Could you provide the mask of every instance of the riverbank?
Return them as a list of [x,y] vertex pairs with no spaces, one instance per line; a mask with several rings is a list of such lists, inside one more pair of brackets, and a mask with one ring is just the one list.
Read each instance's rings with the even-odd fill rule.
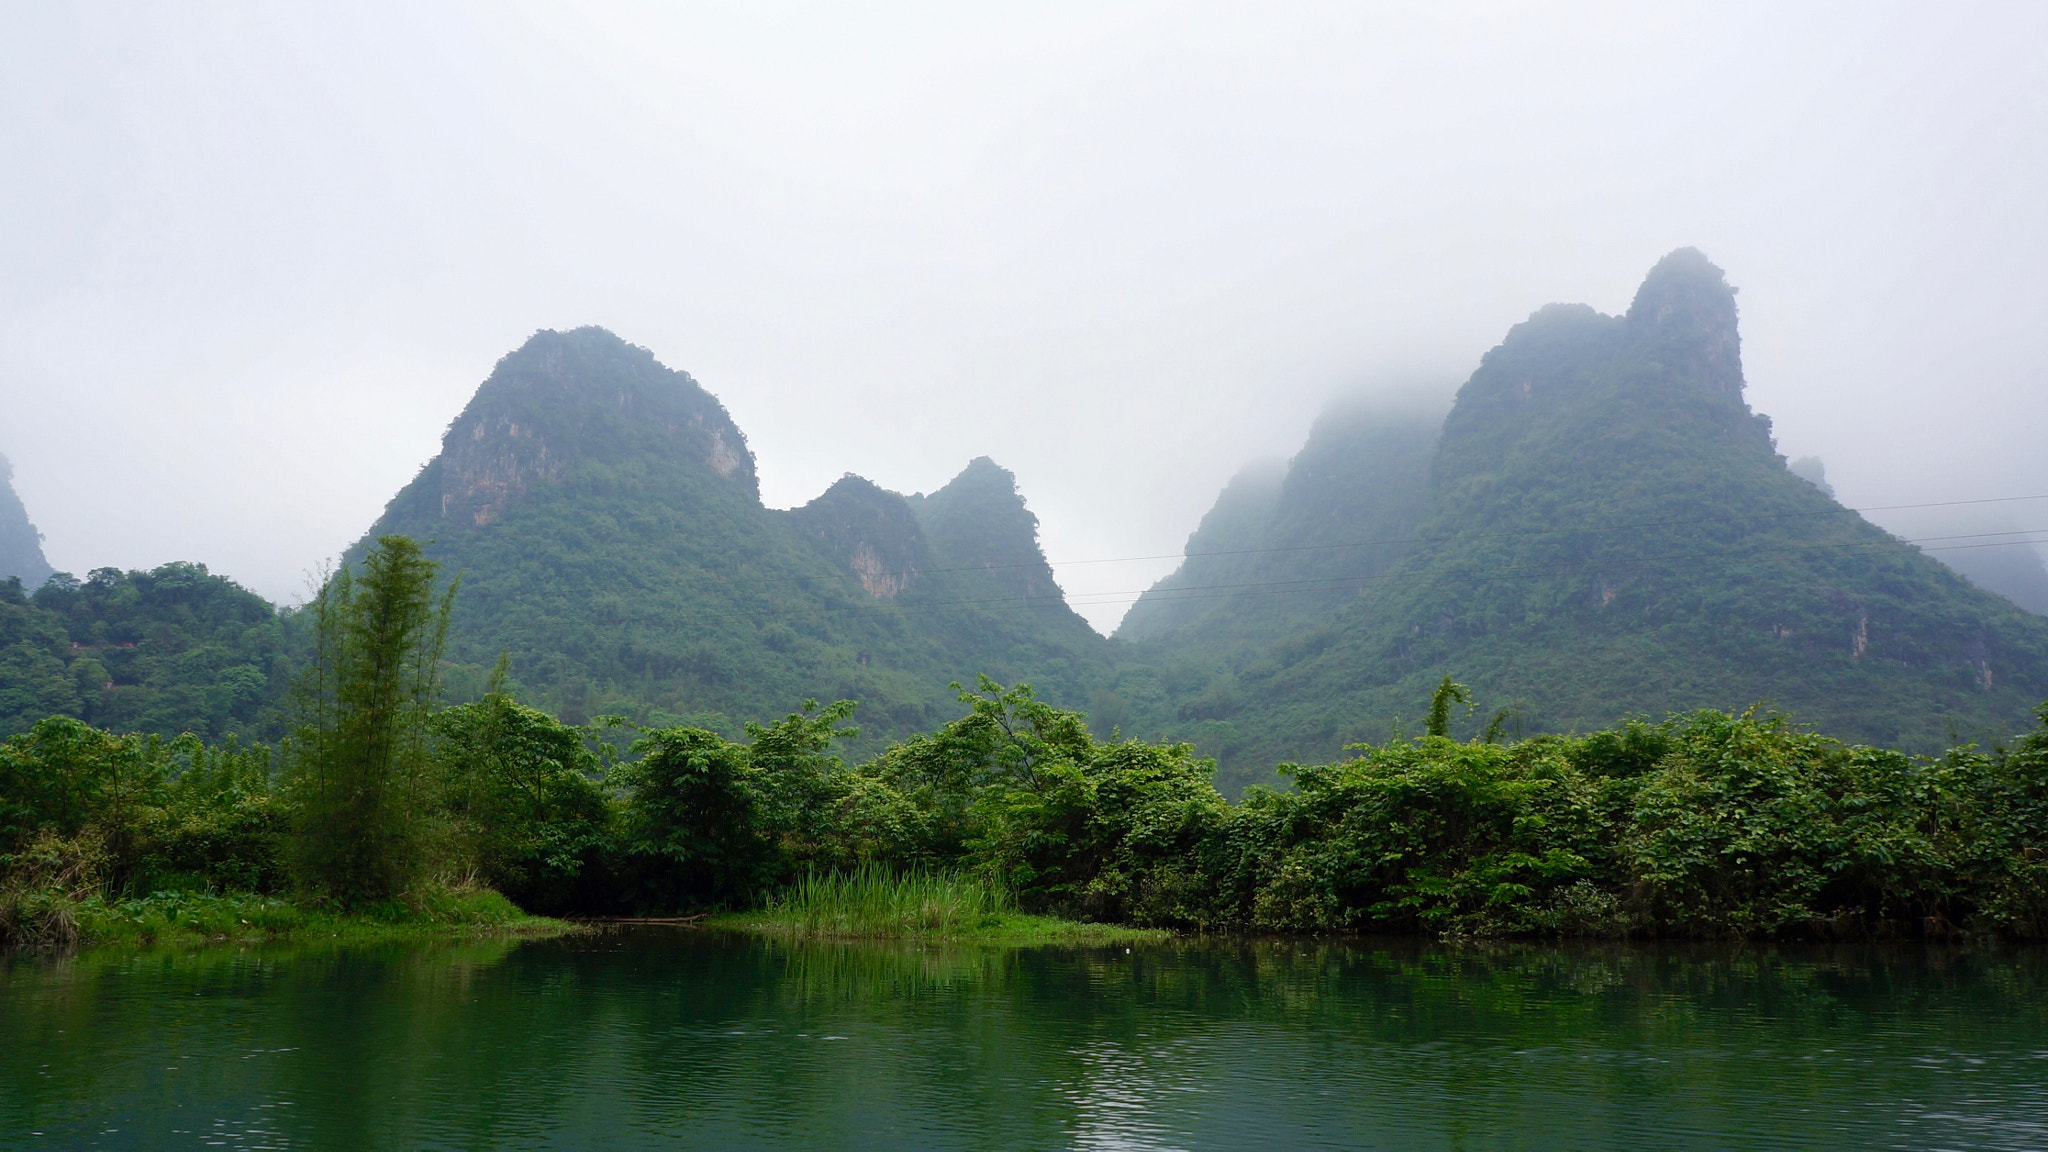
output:
[[540,938],[583,931],[580,925],[525,913],[498,892],[481,890],[438,890],[380,902],[349,912],[299,904],[276,896],[167,892],[131,899],[30,897],[8,909],[7,941],[17,947],[57,946],[136,947],[312,940],[366,943],[428,938],[490,935]]

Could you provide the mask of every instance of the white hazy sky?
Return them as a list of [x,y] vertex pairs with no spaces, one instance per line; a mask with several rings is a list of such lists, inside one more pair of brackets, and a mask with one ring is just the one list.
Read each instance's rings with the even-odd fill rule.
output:
[[[2048,5],[2034,4],[722,4],[59,4],[0,1],[0,448],[60,570],[198,559],[274,598],[297,598],[306,572],[358,536],[421,463],[496,359],[538,328],[600,323],[700,379],[748,432],[771,505],[801,504],[847,470],[903,491],[930,490],[982,453],[1015,470],[1055,562],[1176,552],[1221,485],[1246,459],[1292,452],[1327,398],[1361,388],[1453,387],[1510,325],[1549,300],[1622,310],[1648,265],[1673,246],[1702,247],[1739,287],[1752,404],[1775,417],[1782,451],[1822,456],[1843,499],[1865,505],[2048,492]],[[1171,561],[1061,567],[1100,628]]]

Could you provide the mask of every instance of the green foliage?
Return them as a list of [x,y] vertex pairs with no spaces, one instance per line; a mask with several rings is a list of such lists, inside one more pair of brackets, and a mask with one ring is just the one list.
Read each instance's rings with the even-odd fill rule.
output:
[[[1415,452],[1393,450],[1408,420],[1396,414],[1325,420],[1268,498],[1253,508],[1230,492],[1190,544],[1186,565],[1139,604],[1121,634],[1142,641],[1131,654],[1163,673],[1148,684],[1128,665],[1114,684],[1126,733],[1187,736],[1231,701],[1229,740],[1196,737],[1233,784],[1282,759],[1319,759],[1391,729],[1452,670],[1484,698],[1508,703],[1531,732],[1603,729],[1626,716],[1770,704],[1847,739],[1934,756],[1962,735],[1984,741],[2013,730],[2048,692],[2048,620],[1971,586],[1948,568],[1852,513],[1785,465],[1764,418],[1744,402],[1734,291],[1700,253],[1682,249],[1657,264],[1624,317],[1567,304],[1543,307],[1483,357],[1434,436]],[[1194,684],[1163,674],[1190,667],[1209,670]],[[1363,475],[1388,461],[1397,475]],[[1349,449],[1353,471],[1332,469]],[[1262,547],[1280,552],[1204,556]],[[1290,615],[1267,601],[1303,606]]]
[[766,901],[764,921],[800,935],[841,937],[964,936],[998,926],[1012,907],[1006,891],[982,878],[957,873],[899,872],[871,863],[852,870],[807,873]]
[[674,728],[649,732],[632,746],[637,759],[623,766],[618,777],[632,795],[624,813],[621,847],[641,868],[642,898],[675,907],[695,907],[753,899],[778,877],[771,811],[763,802],[744,746],[700,729]]
[[414,883],[426,858],[422,818],[430,793],[430,716],[439,694],[439,667],[454,586],[437,598],[434,592],[436,567],[409,538],[381,537],[362,562],[360,578],[346,568],[332,575],[309,606],[315,647],[300,685],[300,722],[295,732],[295,782],[301,798],[298,864],[307,887],[348,907],[394,897]]
[[1447,673],[1432,695],[1424,731],[1427,736],[1445,737],[1449,735],[1450,713],[1454,703],[1472,704],[1469,690],[1463,685],[1455,683]]
[[69,715],[100,727],[157,734],[167,739],[189,732],[209,740],[235,733],[250,739],[277,739],[285,729],[285,697],[291,674],[292,622],[257,595],[197,564],[174,563],[146,572],[98,568],[83,582],[59,572],[27,599],[0,588],[0,735],[14,735],[49,714]]
[[573,900],[575,886],[604,846],[609,816],[601,783],[607,759],[593,748],[585,733],[493,690],[481,700],[441,711],[434,719],[442,812],[448,825],[442,850],[453,857],[454,870],[470,873],[528,907],[563,908]]
[[[563,911],[660,913],[757,908],[748,925],[824,935],[1014,935],[1030,914],[1136,927],[1236,932],[1731,937],[2048,936],[2048,713],[2008,747],[1961,746],[1935,759],[1844,743],[1798,729],[1779,716],[1706,710],[1569,737],[1392,737],[1330,764],[1285,767],[1292,790],[1251,789],[1238,805],[1224,800],[1190,744],[1096,738],[1081,716],[983,678],[953,721],[856,765],[842,759],[852,703],[804,707],[737,740],[685,726],[643,730],[621,761],[600,738],[616,718],[574,728],[496,692],[431,718],[432,755],[413,784],[385,788],[411,805],[398,846],[416,873],[395,887],[391,862],[356,855],[366,876],[320,876],[307,916],[354,892],[354,914],[398,923],[456,922],[484,891],[473,878]],[[6,803],[0,927],[12,941],[60,940],[87,930],[150,937],[285,890],[284,859],[304,860],[320,833],[273,789],[268,750],[107,734],[59,716],[0,746]],[[1433,720],[1447,721],[1457,682],[1439,682]]]

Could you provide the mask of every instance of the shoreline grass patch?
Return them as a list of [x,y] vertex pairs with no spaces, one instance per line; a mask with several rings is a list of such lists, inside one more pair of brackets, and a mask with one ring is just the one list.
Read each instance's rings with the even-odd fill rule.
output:
[[134,897],[79,896],[55,890],[13,894],[0,915],[9,930],[0,944],[19,949],[86,947],[148,947],[307,940],[364,943],[417,938],[471,935],[552,936],[583,930],[569,922],[528,915],[499,893],[486,889],[435,889],[390,899],[347,912],[266,895],[165,890]]
[[1116,925],[1079,922],[1020,912],[1006,890],[984,878],[963,872],[893,870],[872,863],[848,871],[810,872],[770,898],[761,910],[712,917],[707,926],[779,933],[812,938],[859,939],[907,938],[1004,942],[1099,942],[1165,939],[1167,932]]

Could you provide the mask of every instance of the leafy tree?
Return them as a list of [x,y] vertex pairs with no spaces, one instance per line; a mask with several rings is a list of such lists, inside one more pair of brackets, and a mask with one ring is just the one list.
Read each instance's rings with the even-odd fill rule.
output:
[[1425,734],[1429,736],[1448,737],[1451,707],[1455,703],[1471,704],[1470,692],[1464,685],[1455,683],[1447,673],[1432,695],[1426,721]]
[[422,813],[429,794],[430,713],[438,698],[440,661],[456,584],[435,596],[436,566],[409,537],[382,536],[362,561],[359,576],[345,566],[325,583],[310,605],[314,648],[301,682],[295,746],[301,807],[297,844],[301,874],[311,890],[349,906],[399,894],[417,878],[424,854]]
[[777,877],[776,844],[754,782],[746,747],[701,729],[680,727],[648,731],[631,748],[638,758],[622,765],[617,777],[631,795],[623,812],[620,845],[641,905],[667,909],[697,908],[747,903],[763,894]]
[[0,850],[15,851],[36,832],[46,830],[67,838],[89,827],[100,829],[120,881],[129,880],[139,864],[136,840],[142,809],[160,801],[165,775],[160,741],[111,735],[67,716],[45,718],[27,733],[0,746]]
[[608,813],[600,782],[609,758],[593,748],[586,732],[513,700],[505,690],[503,661],[482,700],[444,710],[433,719],[440,772],[441,808],[448,818],[456,863],[530,909],[561,909],[573,902],[575,886],[604,845]]

